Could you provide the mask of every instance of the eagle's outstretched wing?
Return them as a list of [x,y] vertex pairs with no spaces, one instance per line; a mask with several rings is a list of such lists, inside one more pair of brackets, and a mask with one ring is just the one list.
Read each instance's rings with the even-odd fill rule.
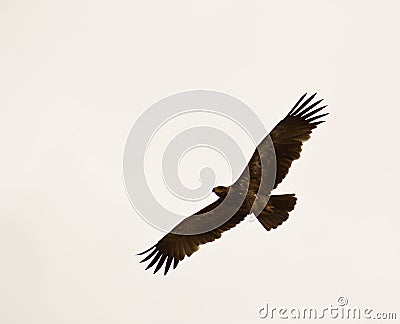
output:
[[274,146],[276,158],[276,163],[277,169],[274,188],[285,178],[293,161],[299,158],[302,148],[302,143],[309,139],[312,131],[319,124],[323,123],[325,121],[319,119],[329,114],[327,113],[317,114],[328,105],[317,107],[323,100],[323,98],[311,104],[310,103],[316,95],[316,93],[304,100],[307,94],[304,94],[295,105],[284,119],[279,122],[270,134]]
[[319,124],[323,122],[319,119],[325,116],[329,113],[317,114],[327,106],[318,107],[322,100],[311,103],[317,94],[314,94],[305,100],[307,94],[304,94],[297,102],[290,111],[258,145],[249,162],[247,168],[234,184],[242,187],[248,183],[248,194],[256,197],[251,211],[257,218],[261,213],[268,214],[268,210],[265,209],[270,198],[270,194],[284,178],[287,174],[292,162],[300,157],[303,142],[310,138],[311,131]]
[[[271,147],[270,143],[272,142],[275,151],[276,165],[276,173],[274,183],[272,190],[281,182],[287,174],[292,162],[300,157],[300,153],[302,149],[302,143],[309,139],[312,131],[319,124],[324,122],[319,119],[329,114],[328,113],[318,114],[325,106],[317,107],[324,100],[322,99],[310,104],[315,97],[316,93],[305,100],[307,93],[301,97],[290,111],[261,142],[258,146],[249,162],[250,184],[257,181],[261,174],[261,165],[268,167],[273,165]],[[270,177],[268,170],[266,170],[265,175]],[[268,195],[268,191],[264,194]]]
[[[179,262],[183,260],[185,256],[191,256],[194,252],[198,250],[200,245],[208,243],[220,238],[222,233],[234,227],[244,219],[249,211],[241,208],[234,213],[230,210],[229,206],[223,209],[227,214],[226,221],[221,225],[212,230],[207,231],[203,233],[192,235],[175,234],[173,230],[167,234],[151,248],[138,255],[148,254],[141,262],[151,259],[151,261],[146,268],[146,270],[152,267],[157,263],[154,272],[155,274],[165,264],[164,276],[168,272],[173,260],[173,268],[176,268]],[[224,200],[221,198],[216,201],[195,214],[186,218],[174,228],[185,226],[183,227],[194,227],[199,220],[203,213],[208,214],[202,218],[202,222],[212,222],[213,219],[221,219],[221,211],[217,209],[218,205]]]

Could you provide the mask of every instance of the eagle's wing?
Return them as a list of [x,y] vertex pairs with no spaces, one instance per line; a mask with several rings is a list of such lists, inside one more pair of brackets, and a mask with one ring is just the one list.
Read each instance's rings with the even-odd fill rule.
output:
[[[248,210],[239,209],[233,216],[227,214],[227,221],[214,229],[203,233],[192,235],[175,234],[173,230],[167,234],[156,244],[149,249],[138,255],[148,254],[141,262],[151,259],[151,261],[146,268],[146,270],[157,264],[154,271],[155,274],[165,263],[164,275],[167,274],[173,260],[173,268],[176,268],[179,262],[183,260],[185,256],[191,256],[194,252],[198,250],[200,245],[208,243],[220,238],[222,233],[234,227],[246,217]],[[217,219],[221,219],[220,211],[218,211],[218,205],[224,200],[221,198],[216,201],[197,213],[186,218],[174,228],[182,227],[188,229],[197,227],[199,223],[212,222]],[[222,209],[227,213],[232,213],[229,207]],[[202,213],[207,213],[207,216],[203,216]]]
[[[316,126],[324,121],[318,120],[329,113],[317,114],[327,106],[318,107],[322,99],[310,104],[316,94],[311,95],[308,99],[304,100],[307,94],[304,94],[298,101],[285,118],[278,123],[268,136],[264,138],[258,146],[249,162],[250,190],[253,182],[255,189],[258,189],[260,174],[264,178],[272,179],[268,170],[275,162],[276,168],[276,172],[275,179],[269,180],[274,187],[270,189],[276,188],[278,184],[282,181],[287,174],[292,162],[300,157],[300,153],[302,149],[302,143],[309,139],[312,131]],[[265,172],[261,172],[261,166],[267,169]],[[273,155],[273,149],[275,153],[275,161]],[[262,194],[268,195],[269,191]]]
[[319,119],[329,114],[327,113],[317,114],[327,106],[317,107],[322,101],[322,99],[310,104],[316,94],[316,93],[304,100],[307,94],[304,94],[298,101],[285,118],[279,122],[270,134],[274,146],[276,158],[276,175],[274,189],[285,178],[293,161],[299,158],[302,148],[302,143],[309,139],[312,131],[319,124],[325,122]]

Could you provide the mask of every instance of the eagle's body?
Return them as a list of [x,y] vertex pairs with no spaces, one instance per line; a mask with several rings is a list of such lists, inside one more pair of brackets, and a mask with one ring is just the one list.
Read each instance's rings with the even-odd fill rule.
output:
[[249,162],[248,166],[236,182],[229,187],[218,186],[212,190],[220,198],[193,215],[186,218],[176,226],[155,245],[141,254],[149,253],[141,262],[152,259],[146,269],[150,268],[157,263],[154,273],[158,271],[165,262],[165,275],[174,261],[174,267],[185,257],[198,250],[199,245],[213,241],[221,236],[223,232],[228,230],[240,223],[247,215],[253,213],[266,230],[270,230],[279,226],[288,218],[289,212],[293,210],[296,203],[295,194],[271,195],[271,191],[282,181],[288,172],[292,162],[300,157],[302,143],[308,139],[313,129],[319,124],[324,122],[318,119],[328,114],[316,114],[327,106],[315,108],[322,100],[309,105],[315,94],[303,101],[307,94],[304,94],[284,119],[261,141]]

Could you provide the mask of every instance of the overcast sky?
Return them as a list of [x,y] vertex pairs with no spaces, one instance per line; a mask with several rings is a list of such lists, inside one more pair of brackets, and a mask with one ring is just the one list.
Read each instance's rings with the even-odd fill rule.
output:
[[[324,307],[337,304],[338,296],[345,296],[352,307],[371,307],[376,311],[396,312],[399,319],[400,263],[398,193],[399,171],[398,135],[400,118],[398,94],[400,69],[399,20],[400,2],[393,1],[209,1],[26,1],[17,0],[0,2],[0,257],[0,322],[5,324],[214,323],[259,323],[258,310],[267,302],[276,307]],[[330,114],[305,145],[301,159],[295,162],[278,193],[296,193],[299,202],[287,221],[275,231],[267,232],[256,222],[245,221],[218,240],[204,246],[165,277],[146,271],[135,255],[157,242],[164,234],[143,221],[132,207],[125,191],[122,168],[124,146],[130,129],[142,112],[159,100],[174,93],[196,89],[208,89],[224,92],[241,100],[254,110],[269,130],[278,122],[304,92],[318,91],[319,98],[325,98]]]

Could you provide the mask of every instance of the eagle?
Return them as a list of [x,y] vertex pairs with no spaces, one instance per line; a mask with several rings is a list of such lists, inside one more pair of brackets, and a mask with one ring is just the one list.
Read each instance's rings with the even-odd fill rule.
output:
[[288,219],[289,213],[294,209],[297,199],[294,194],[284,194],[276,195],[271,193],[282,181],[286,176],[293,161],[299,159],[303,143],[309,139],[313,129],[325,121],[320,119],[329,114],[322,111],[328,105],[320,106],[323,99],[313,102],[316,93],[308,97],[306,92],[296,103],[288,113],[257,146],[247,166],[239,178],[230,186],[217,186],[211,190],[218,196],[217,200],[191,216],[185,218],[153,246],[137,255],[146,255],[140,262],[150,261],[145,270],[156,266],[153,273],[158,272],[165,263],[164,276],[168,273],[171,266],[175,269],[181,260],[192,255],[202,245],[220,238],[222,233],[229,230],[239,224],[248,214],[254,214],[261,225],[268,231],[275,229]]

